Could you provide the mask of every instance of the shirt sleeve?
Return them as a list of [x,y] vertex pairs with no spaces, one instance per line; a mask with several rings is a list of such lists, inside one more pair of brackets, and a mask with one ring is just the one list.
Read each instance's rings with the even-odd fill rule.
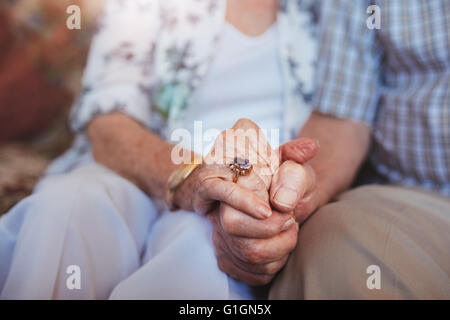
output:
[[366,22],[370,15],[366,13],[370,1],[338,0],[321,0],[320,13],[318,29],[319,35],[319,56],[317,61],[316,92],[313,103],[313,110],[320,113],[340,118],[345,118],[366,123],[372,126],[374,120],[379,97],[379,86],[381,50],[376,41],[376,29],[368,29]]
[[71,126],[76,131],[82,131],[96,115],[114,112],[122,112],[148,127],[151,123],[151,112],[150,93],[155,81],[152,69],[155,44],[160,22],[159,15],[158,0],[109,0],[99,21],[98,29],[93,39],[83,79],[83,90],[71,109]]

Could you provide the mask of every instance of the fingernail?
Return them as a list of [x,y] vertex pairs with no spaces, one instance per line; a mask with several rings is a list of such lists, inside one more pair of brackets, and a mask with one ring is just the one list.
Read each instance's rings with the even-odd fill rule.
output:
[[264,217],[268,218],[269,217],[273,214],[272,213],[271,209],[268,208],[264,206],[260,206],[257,211]]
[[295,222],[296,221],[292,218],[290,219],[284,223],[283,228],[282,226],[282,231],[284,231],[290,228]]
[[281,206],[288,208],[294,208],[296,204],[297,198],[298,196],[296,191],[292,189],[281,187],[277,192],[274,198],[275,203],[276,203]]

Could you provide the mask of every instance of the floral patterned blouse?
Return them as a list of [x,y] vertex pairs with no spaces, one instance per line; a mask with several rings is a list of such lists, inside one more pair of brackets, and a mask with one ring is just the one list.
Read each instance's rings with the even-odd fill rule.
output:
[[[72,108],[71,120],[72,128],[83,136],[82,132],[88,122],[97,115],[118,111],[126,114],[167,139],[169,128],[181,123],[193,93],[207,72],[215,53],[216,45],[225,25],[226,0],[109,0],[107,4],[92,44],[83,82],[83,92]],[[313,0],[280,0],[277,22],[279,27],[279,49],[284,91],[283,97],[284,109],[283,135],[285,140],[293,137],[306,119],[312,98],[314,86],[313,80],[316,54],[315,26],[316,14]],[[87,148],[85,139],[79,138],[76,143],[78,153]]]

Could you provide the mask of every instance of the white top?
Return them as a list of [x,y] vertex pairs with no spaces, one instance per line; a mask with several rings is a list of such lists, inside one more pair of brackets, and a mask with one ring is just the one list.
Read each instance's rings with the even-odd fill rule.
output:
[[[280,63],[279,27],[277,22],[263,34],[256,37],[246,36],[229,23],[225,23],[225,28],[217,45],[218,46],[209,70],[194,93],[187,113],[179,128],[169,128],[169,142],[194,151],[205,156],[210,150],[217,136],[221,131],[231,128],[236,121],[241,118],[251,119],[267,132],[266,137],[273,149],[285,141],[279,141],[280,137],[285,138],[282,133],[284,122],[283,118],[284,110],[282,69]],[[47,174],[61,173],[69,169],[91,161],[90,153],[80,153],[79,149],[83,150],[84,138],[80,138],[75,141],[75,147],[58,159],[53,162],[47,171]],[[194,134],[195,123],[200,134]],[[275,134],[271,134],[271,130],[276,130]]]
[[[242,33],[230,24],[226,22],[224,31],[218,44],[217,53],[212,62],[209,71],[198,87],[192,98],[192,103],[189,107],[187,115],[182,124],[183,128],[188,130],[191,135],[191,141],[184,141],[182,145],[204,155],[208,152],[216,136],[223,130],[231,128],[236,121],[241,118],[248,118],[267,131],[266,137],[274,149],[278,146],[283,122],[283,98],[282,75],[281,67],[279,63],[278,27],[276,23],[263,34],[256,37],[251,37]],[[211,132],[211,137],[202,143],[194,143],[194,139],[202,139],[201,132]],[[278,135],[270,130],[279,130]],[[195,131],[199,135],[194,135],[194,127],[198,128]],[[195,121],[202,121],[196,124]]]

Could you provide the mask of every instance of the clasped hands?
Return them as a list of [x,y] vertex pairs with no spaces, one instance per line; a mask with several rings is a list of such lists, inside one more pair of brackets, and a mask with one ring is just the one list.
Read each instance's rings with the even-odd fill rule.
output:
[[[205,157],[204,162],[183,182],[174,195],[176,203],[182,208],[189,209],[208,216],[213,225],[213,240],[220,269],[232,277],[251,285],[264,285],[269,283],[286,262],[290,252],[296,247],[299,224],[317,208],[319,200],[314,170],[306,163],[318,152],[318,145],[314,140],[306,138],[293,140],[283,145],[276,151],[271,148],[259,127],[250,120],[241,119],[230,129],[223,132],[216,140],[211,152]],[[235,157],[249,159],[254,168],[248,176],[240,176],[237,183],[232,183],[233,173],[227,166]]]

